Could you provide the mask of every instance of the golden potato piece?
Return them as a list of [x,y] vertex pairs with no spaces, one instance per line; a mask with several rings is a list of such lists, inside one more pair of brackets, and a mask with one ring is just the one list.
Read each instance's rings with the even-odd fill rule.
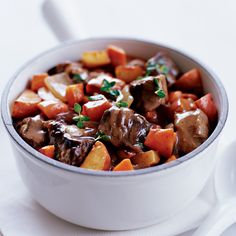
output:
[[94,170],[109,170],[110,168],[111,163],[111,159],[109,154],[105,146],[102,142],[98,141],[94,144],[94,145],[92,149],[89,153],[80,167],[83,168]]
[[151,150],[146,152],[145,152],[137,154],[137,155],[132,158],[132,163],[135,164],[138,169],[143,168],[145,168],[156,165],[157,164],[160,162],[160,158],[157,152]]
[[103,66],[111,63],[110,59],[106,51],[90,51],[88,52],[84,52],[82,55],[82,61],[86,66],[91,68],[94,67],[96,67]]

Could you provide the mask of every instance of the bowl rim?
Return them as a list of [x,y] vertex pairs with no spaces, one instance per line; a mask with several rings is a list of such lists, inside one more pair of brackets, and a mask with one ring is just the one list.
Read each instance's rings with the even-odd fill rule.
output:
[[[202,152],[209,147],[220,134],[224,127],[228,116],[228,112],[229,108],[228,98],[224,87],[222,83],[212,70],[207,67],[206,65],[187,53],[168,45],[154,41],[150,40],[128,37],[93,37],[80,40],[71,40],[63,42],[58,45],[39,54],[28,61],[14,74],[8,82],[4,89],[2,96],[1,109],[1,114],[4,125],[7,131],[17,146],[24,150],[34,158],[45,163],[49,165],[60,169],[66,171],[92,176],[114,177],[135,176],[139,175],[150,174],[156,172],[162,173],[167,170],[172,169],[182,164],[187,162],[193,158],[197,158],[198,154]],[[222,103],[223,105],[221,115],[219,118],[218,123],[214,130],[207,140],[197,148],[191,152],[172,162],[156,166],[138,170],[132,171],[122,171],[118,172],[106,171],[100,171],[90,170],[69,165],[53,159],[46,157],[32,147],[22,139],[13,126],[11,117],[8,112],[8,96],[11,86],[19,74],[32,63],[40,58],[61,48],[69,47],[75,44],[86,42],[95,42],[99,40],[106,40],[129,41],[149,44],[155,46],[159,46],[165,50],[169,50],[181,55],[185,57],[192,62],[195,63],[210,76],[213,78],[216,85],[219,90],[222,97]]]

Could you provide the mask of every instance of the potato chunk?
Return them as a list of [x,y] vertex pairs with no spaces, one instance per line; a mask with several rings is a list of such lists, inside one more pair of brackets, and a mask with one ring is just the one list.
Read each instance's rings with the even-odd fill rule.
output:
[[92,149],[89,153],[80,167],[83,168],[94,170],[109,170],[110,168],[111,163],[111,159],[109,154],[105,146],[102,142],[98,141],[94,144],[94,145]]
[[136,165],[138,169],[143,168],[145,168],[156,165],[157,164],[160,162],[160,158],[157,152],[151,150],[146,152],[145,152],[137,154],[137,155],[132,158],[132,163]]
[[86,66],[90,68],[102,66],[109,64],[110,64],[110,59],[106,51],[90,51],[88,52],[84,52],[82,55],[82,61]]

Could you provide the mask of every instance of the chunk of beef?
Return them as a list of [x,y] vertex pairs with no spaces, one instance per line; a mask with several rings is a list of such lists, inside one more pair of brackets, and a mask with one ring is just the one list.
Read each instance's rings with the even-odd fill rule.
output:
[[95,142],[95,138],[87,136],[94,135],[95,137],[96,130],[92,128],[79,129],[76,125],[68,125],[62,122],[58,121],[49,121],[44,123],[48,129],[49,133],[50,144],[54,144],[55,146],[56,158],[60,161],[72,165],[78,166],[82,163],[92,147]]
[[154,57],[150,58],[147,62],[147,66],[151,66],[156,69],[152,70],[151,75],[158,75],[163,74],[165,75],[169,86],[170,86],[175,83],[176,79],[176,77],[180,74],[179,70],[173,61],[166,53],[162,52],[158,52]]
[[208,119],[204,112],[203,112],[199,109],[194,110],[196,111],[190,111],[182,113],[176,113],[175,116],[174,124],[177,131],[178,143],[178,150],[179,150],[181,154],[186,154],[190,152],[202,144],[208,137],[209,132],[209,128]]
[[112,107],[104,113],[99,126],[98,130],[103,133],[110,136],[111,138],[110,142],[116,147],[125,147],[129,149],[137,152],[141,151],[142,147],[140,145],[144,140],[150,128],[149,122],[142,116],[138,114],[134,113],[134,111],[130,109],[126,108],[120,108]]
[[35,148],[37,148],[41,147],[46,143],[47,139],[47,133],[43,125],[43,121],[40,115],[38,115],[34,117],[28,117],[24,119],[16,124],[16,127],[21,137],[28,143]]
[[[136,80],[130,83],[130,91],[132,95],[134,98],[134,100],[131,107],[141,112],[146,112],[154,110],[160,106],[161,104],[165,104],[167,102],[168,98],[168,93],[166,81],[164,74],[159,76],[155,77],[150,76],[140,80]],[[165,97],[162,98],[158,96],[155,92],[157,89],[157,87],[154,81],[156,79],[158,82],[159,88],[163,90],[165,93]]]
[[63,142],[59,144],[56,144],[56,158],[60,161],[64,163],[76,166],[80,166],[89,152],[95,142],[95,139],[91,137],[82,137],[72,138],[69,134],[65,134],[63,138]]
[[47,72],[49,75],[52,75],[60,73],[65,72],[65,69],[72,63],[68,61],[65,62],[60,64],[59,64],[49,69]]

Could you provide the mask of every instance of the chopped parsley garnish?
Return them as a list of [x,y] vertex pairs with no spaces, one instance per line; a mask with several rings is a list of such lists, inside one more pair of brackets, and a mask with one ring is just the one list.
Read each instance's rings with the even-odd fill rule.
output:
[[157,89],[159,90],[155,91],[155,95],[156,93],[158,97],[163,98],[166,96],[164,91],[161,89]]
[[111,137],[108,135],[106,135],[102,132],[98,131],[96,134],[96,138],[95,141],[101,140],[102,141],[110,141]]
[[165,75],[169,73],[169,68],[167,66],[163,65],[162,64],[159,68],[159,72],[165,74]]
[[158,78],[154,78],[153,83],[154,81],[156,91],[155,92],[155,93],[158,97],[163,98],[166,96],[165,92],[160,88],[159,83],[157,79]]
[[116,101],[116,106],[119,107],[128,107],[128,102],[122,101],[118,101],[117,103]]
[[83,127],[84,129],[84,121],[88,121],[91,119],[87,116],[86,116],[80,114],[82,110],[82,109],[81,105],[77,103],[75,103],[74,106],[74,111],[79,115],[74,117],[73,116],[73,121],[75,121],[78,128],[82,129]]
[[163,64],[158,64],[153,62],[149,62],[146,67],[146,75],[144,76],[148,76],[154,71],[155,71],[159,74],[163,74],[166,75],[168,74],[170,69],[165,65]]
[[114,85],[117,83],[114,81],[110,82],[105,79],[104,78],[102,85],[103,86],[99,89],[103,92],[106,92],[113,96],[114,97],[115,97],[119,96],[120,92],[119,90],[114,90],[110,89],[115,86]]
[[84,79],[81,74],[74,74],[72,78],[72,80],[76,83],[83,83],[85,81],[85,77]]

